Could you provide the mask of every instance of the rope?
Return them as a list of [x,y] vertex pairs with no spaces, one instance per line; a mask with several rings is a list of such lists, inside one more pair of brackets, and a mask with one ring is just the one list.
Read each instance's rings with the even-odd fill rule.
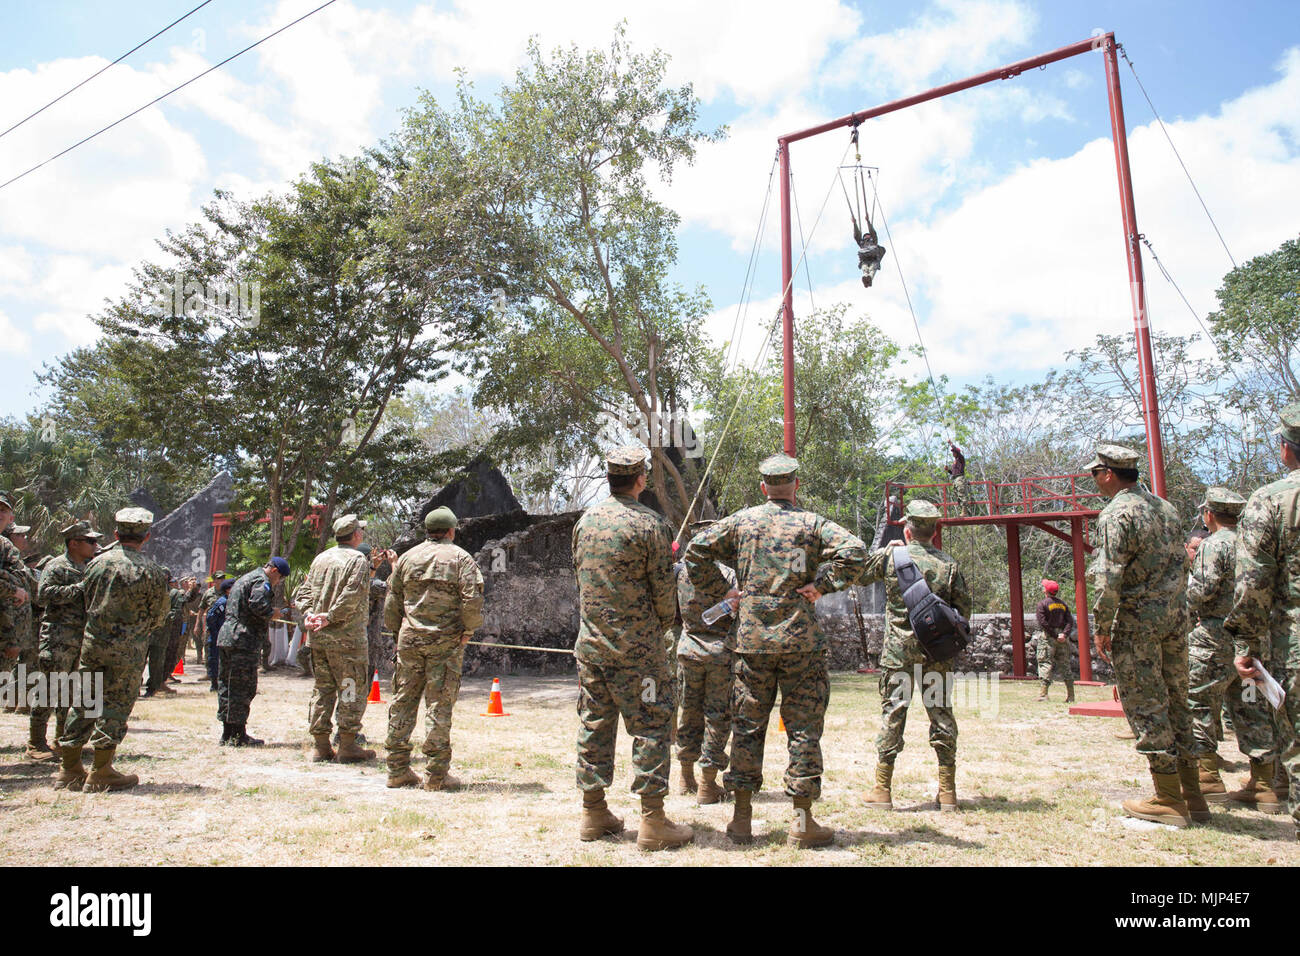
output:
[[732,335],[728,347],[728,354],[724,363],[724,369],[730,367],[739,360],[740,344],[743,337],[744,326],[742,315],[747,322],[748,307],[752,300],[752,279],[760,250],[771,203],[772,187],[779,160],[779,153],[774,155],[758,225],[752,245],[736,315],[733,321]]
[[575,653],[573,649],[565,648],[553,648],[508,644],[501,644],[477,641],[468,641],[467,645],[501,649],[513,649],[554,653],[570,654],[571,655]]

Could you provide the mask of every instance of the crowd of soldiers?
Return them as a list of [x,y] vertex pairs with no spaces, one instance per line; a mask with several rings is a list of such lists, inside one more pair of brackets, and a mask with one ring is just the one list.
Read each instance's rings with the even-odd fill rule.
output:
[[[827,639],[813,611],[821,596],[855,586],[883,582],[887,602],[879,681],[881,712],[874,788],[864,796],[867,808],[893,809],[892,780],[914,691],[938,686],[940,694],[922,693],[938,775],[936,808],[957,811],[957,725],[951,701],[953,659],[933,660],[913,627],[896,568],[909,557],[931,593],[966,618],[972,599],[957,561],[934,545],[942,514],[929,500],[912,499],[901,510],[903,537],[873,551],[845,528],[797,505],[798,461],[781,453],[763,461],[757,477],[765,502],[715,521],[696,522],[676,564],[673,530],[639,499],[647,484],[646,449],[629,445],[606,455],[609,496],[586,510],[573,527],[572,552],[579,594],[577,786],[582,795],[580,840],[620,834],[625,824],[608,806],[619,718],[633,739],[631,790],[641,800],[637,846],[655,851],[690,843],[694,831],[664,814],[675,741],[682,792],[696,792],[698,805],[733,802],[727,837],[740,845],[753,842],[753,795],[762,789],[766,729],[778,699],[788,752],[782,786],[793,807],[787,842],[800,848],[829,845],[835,832],[813,819],[824,767],[821,742],[829,694]],[[1131,816],[1181,827],[1210,819],[1210,804],[1229,802],[1276,814],[1288,804],[1300,835],[1298,656],[1300,652],[1300,403],[1284,408],[1276,434],[1287,476],[1244,498],[1225,488],[1210,488],[1200,510],[1207,534],[1188,543],[1177,509],[1141,485],[1136,450],[1104,443],[1086,468],[1108,501],[1097,520],[1091,578],[1096,649],[1111,665],[1137,751],[1148,759],[1155,794],[1122,804]],[[217,691],[223,745],[256,746],[246,727],[278,589],[290,570],[282,557],[202,595],[193,579],[177,582],[142,552],[153,516],[139,507],[117,512],[114,544],[105,548],[87,521],[64,528],[64,555],[24,560],[10,496],[0,495],[0,628],[5,656],[45,672],[103,675],[102,705],[32,708],[29,757],[61,760],[54,787],[112,792],[139,782],[112,767],[148,662],[147,693],[164,693],[166,669],[183,647],[183,633],[167,627],[194,614],[194,642]],[[360,735],[380,624],[396,637],[396,663],[386,739],[388,786],[453,791],[451,725],[466,644],[483,621],[483,577],[473,557],[455,543],[458,517],[443,507],[425,516],[426,540],[397,557],[365,545],[365,522],[349,513],[332,524],[337,546],[319,553],[291,599],[310,638],[312,760],[357,763],[376,759]],[[1053,582],[1046,580],[1039,609],[1041,701],[1056,678],[1073,698],[1068,649],[1074,623]],[[1220,710],[1226,711],[1251,773],[1241,789],[1229,792],[1219,776]],[[424,777],[411,768],[412,735],[421,699],[425,701]],[[1280,710],[1260,690],[1266,670],[1288,691]],[[374,588],[376,559],[393,564],[383,588]],[[56,748],[44,740],[51,711],[56,713]],[[87,742],[95,754],[89,773],[81,760]]]

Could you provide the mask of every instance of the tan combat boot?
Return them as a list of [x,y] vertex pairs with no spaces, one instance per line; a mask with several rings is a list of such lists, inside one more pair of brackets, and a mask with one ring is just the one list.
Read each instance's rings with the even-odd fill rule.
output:
[[1276,814],[1283,811],[1285,804],[1279,800],[1272,787],[1272,780],[1274,773],[1274,765],[1272,761],[1266,762],[1253,759],[1250,762],[1250,775],[1243,783],[1242,789],[1228,793],[1228,800],[1233,803],[1242,805],[1269,814]]
[[892,810],[892,777],[894,765],[882,761],[877,763],[875,772],[876,786],[866,797],[866,806],[875,809]]
[[624,821],[609,810],[603,789],[583,792],[583,808],[580,826],[580,840],[586,842],[596,840],[604,836],[622,834],[624,827]]
[[38,761],[50,761],[56,759],[58,755],[52,750],[46,741],[47,722],[38,722],[33,718],[30,726],[29,741],[25,750],[25,755],[29,760]]
[[139,778],[135,774],[124,775],[116,771],[112,765],[116,748],[109,748],[94,751],[93,766],[83,785],[83,790],[90,792],[117,791],[132,788],[138,784]]
[[336,755],[330,743],[330,734],[313,734],[314,748],[309,760],[313,762],[320,762],[333,761]]
[[1066,703],[1071,703],[1075,702],[1074,685],[1072,681],[1065,681],[1066,691]]
[[1228,801],[1226,787],[1219,773],[1218,760],[1217,754],[1198,758],[1198,778],[1202,794],[1208,803],[1223,803]]
[[1280,802],[1285,805],[1289,800],[1289,790],[1290,784],[1288,774],[1280,758],[1275,761],[1274,775],[1272,781],[1272,787]]
[[787,845],[803,848],[812,848],[828,846],[833,843],[834,831],[830,828],[818,824],[812,816],[812,797],[793,797],[793,803],[795,814],[787,839]]
[[338,763],[352,763],[363,762],[375,759],[376,754],[374,750],[360,748],[356,743],[356,733],[339,733],[339,743],[335,758]]
[[725,796],[725,791],[717,782],[717,768],[709,767],[703,767],[697,798],[697,805],[712,805],[722,802]]
[[1202,792],[1199,777],[1198,765],[1194,760],[1179,760],[1179,774],[1182,796],[1187,806],[1189,819],[1193,822],[1209,822],[1211,818],[1210,808]]
[[1121,805],[1127,814],[1136,818],[1179,827],[1189,826],[1188,808],[1182,797],[1181,782],[1178,774],[1158,774],[1153,771],[1151,775],[1155,789],[1155,796],[1144,800],[1124,800]]
[[642,816],[637,838],[638,848],[645,850],[662,850],[678,847],[693,841],[693,830],[689,826],[676,824],[668,820],[663,808],[664,800],[663,794],[655,796],[641,796]]
[[386,784],[388,788],[401,788],[411,786],[422,786],[422,781],[418,774],[412,771],[409,766],[397,771],[390,770],[388,776]]
[[950,812],[959,811],[959,806],[955,787],[956,769],[955,764],[947,766],[940,765],[938,769],[939,785],[936,801],[941,811]]
[[1043,680],[1045,681],[1041,681],[1041,688],[1039,696],[1036,699],[1037,702],[1042,702],[1048,700],[1048,690],[1050,686],[1050,681]]
[[1130,727],[1126,726],[1125,727],[1113,735],[1116,739],[1125,740],[1135,740],[1136,736]]
[[697,793],[697,783],[694,773],[694,763],[686,760],[679,760],[681,776],[678,791],[680,794]]
[[727,836],[733,843],[745,845],[753,843],[752,826],[752,791],[738,790],[734,792],[735,803],[732,819],[726,827]]
[[82,747],[62,746],[61,751],[62,768],[55,774],[54,789],[81,790],[87,778],[87,773],[82,764]]
[[422,787],[428,791],[455,791],[461,789],[461,780],[445,772],[439,776],[429,772]]

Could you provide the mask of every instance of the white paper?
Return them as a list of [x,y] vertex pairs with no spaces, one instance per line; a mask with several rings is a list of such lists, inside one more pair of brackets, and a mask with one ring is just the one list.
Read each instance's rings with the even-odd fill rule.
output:
[[1265,697],[1274,709],[1280,711],[1284,704],[1286,695],[1284,690],[1272,675],[1267,671],[1262,663],[1256,658],[1252,658],[1252,665],[1261,675],[1260,681]]

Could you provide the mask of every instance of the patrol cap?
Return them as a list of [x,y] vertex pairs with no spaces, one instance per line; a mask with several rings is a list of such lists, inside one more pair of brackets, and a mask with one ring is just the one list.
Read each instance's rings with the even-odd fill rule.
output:
[[450,508],[444,506],[431,510],[424,518],[424,526],[427,531],[442,531],[459,527],[457,517]]
[[1130,448],[1115,444],[1106,443],[1097,445],[1094,459],[1088,464],[1084,466],[1083,470],[1089,472],[1097,468],[1103,467],[1115,469],[1137,469],[1140,453]]
[[608,475],[637,475],[647,470],[646,451],[641,445],[628,445],[615,448],[606,454],[606,466]]
[[290,566],[287,560],[281,556],[275,556],[270,559],[269,564],[283,577],[287,577],[290,572]]
[[146,509],[139,507],[129,507],[119,510],[115,515],[115,522],[118,531],[130,534],[138,534],[147,533],[153,523],[154,515]]
[[1220,486],[1215,486],[1207,489],[1205,499],[1198,507],[1215,512],[1234,516],[1239,515],[1246,505],[1246,499],[1231,489]]
[[103,535],[93,530],[88,520],[83,520],[74,523],[62,529],[60,533],[65,542],[74,539],[88,539],[94,541],[98,541]]
[[347,514],[335,520],[333,524],[333,533],[336,538],[344,538],[349,537],[357,531],[366,527],[366,522],[359,519],[356,514]]
[[783,453],[777,453],[764,460],[759,466],[760,475],[766,483],[777,485],[787,483],[794,480],[798,467],[797,459]]
[[14,510],[13,497],[12,493],[7,490],[0,490],[0,504],[12,511]]
[[11,535],[15,534],[22,535],[28,534],[31,530],[31,526],[15,524],[10,526],[10,527],[6,533]]
[[1295,402],[1286,406],[1279,415],[1280,421],[1279,427],[1274,430],[1273,434],[1281,436],[1294,444],[1300,445],[1300,402]]
[[939,508],[932,502],[922,499],[914,499],[908,502],[904,510],[904,518],[923,529],[931,529],[936,527],[941,515]]

